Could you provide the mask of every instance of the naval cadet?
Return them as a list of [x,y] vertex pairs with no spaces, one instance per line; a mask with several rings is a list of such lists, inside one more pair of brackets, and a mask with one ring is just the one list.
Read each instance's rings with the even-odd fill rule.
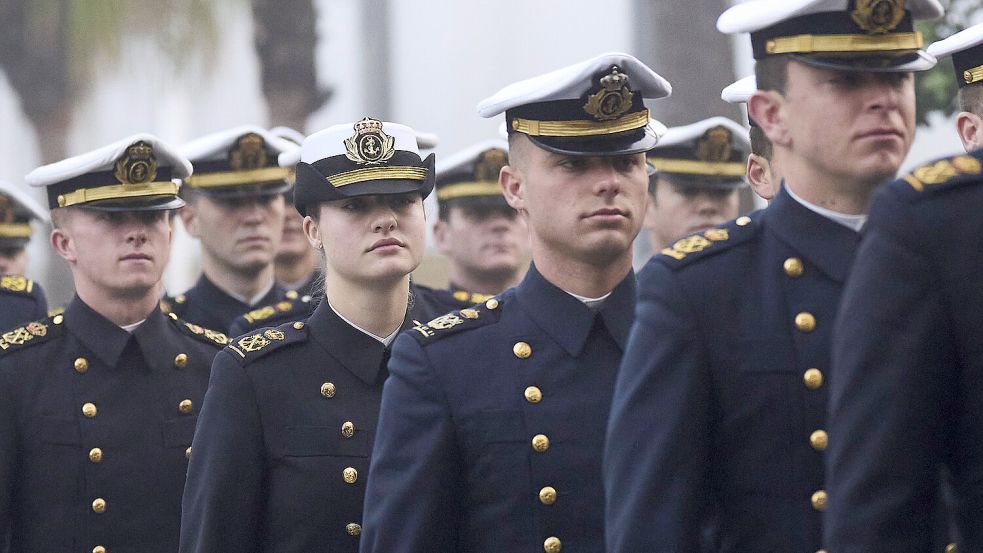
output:
[[646,155],[656,171],[650,177],[648,192],[650,199],[646,213],[644,226],[648,232],[652,249],[658,251],[689,234],[701,232],[739,216],[739,192],[748,185],[744,180],[745,164],[750,148],[746,130],[729,119],[722,117],[714,117],[687,125],[669,128],[660,139],[658,145]]
[[[749,97],[749,111],[782,158],[783,185],[767,208],[716,228],[681,239],[654,256],[639,276],[639,309],[615,388],[605,458],[608,551],[613,553],[698,551],[812,553],[822,550],[822,516],[829,498],[824,486],[823,455],[833,436],[825,426],[832,326],[842,290],[854,258],[869,200],[876,187],[894,177],[910,148],[915,130],[914,71],[932,68],[935,59],[918,49],[921,42],[912,20],[942,15],[942,7],[936,0],[866,2],[815,0],[752,0],[730,8],[718,19],[718,28],[725,33],[751,32],[758,89]],[[701,542],[701,536],[715,536],[711,543]]]
[[983,23],[979,23],[942,40],[935,42],[928,47],[927,51],[939,59],[951,58],[958,89],[957,99],[960,111],[956,116],[956,126],[959,137],[967,153],[983,147]]
[[[293,187],[283,191],[284,204],[282,236],[274,258],[274,276],[277,283],[287,290],[287,299],[291,300],[321,294],[314,289],[320,281],[315,252],[310,246],[302,227],[303,217],[293,205]],[[295,150],[299,150],[304,138],[303,134],[289,127],[280,126],[270,129],[270,133],[296,145]],[[288,181],[294,182],[293,170],[299,155],[299,151],[293,162],[286,165],[280,164],[288,169]],[[235,336],[235,329],[230,332]]]
[[295,206],[305,214],[303,228],[311,246],[321,254],[326,294],[309,319],[263,329],[237,338],[216,358],[198,429],[185,493],[181,553],[277,551],[281,553],[321,551],[357,552],[362,531],[362,505],[390,345],[398,332],[408,326],[409,274],[419,265],[425,250],[426,221],[423,200],[434,189],[434,155],[421,159],[411,128],[366,117],[354,124],[336,125],[306,138],[296,172]]
[[438,203],[438,217],[433,226],[434,244],[448,262],[449,288],[433,291],[434,300],[445,307],[444,312],[467,307],[487,300],[520,282],[528,265],[529,253],[529,238],[525,220],[505,201],[497,176],[508,161],[508,143],[502,139],[491,139],[470,146],[438,162],[436,192]]
[[227,332],[236,317],[257,307],[285,300],[287,291],[275,282],[273,261],[282,235],[284,202],[281,194],[290,188],[289,171],[278,164],[278,155],[297,146],[258,127],[242,126],[202,137],[183,146],[182,154],[192,161],[196,172],[183,183],[181,194],[188,204],[178,212],[184,227],[201,245],[202,275],[194,286],[182,294],[165,298],[164,308],[198,325]]
[[631,55],[611,52],[507,87],[479,104],[479,114],[490,118],[504,112],[509,131],[509,164],[500,171],[499,182],[508,203],[524,218],[530,231],[533,264],[519,285],[477,306],[455,311],[410,329],[397,339],[384,391],[366,497],[362,553],[546,551],[598,552],[604,550],[601,460],[604,428],[616,372],[631,323],[635,296],[631,246],[643,223],[648,175],[644,154],[658,142],[643,100],[668,96],[670,84]]
[[154,553],[172,553],[177,550],[182,496],[190,448],[213,357],[228,340],[223,334],[184,322],[158,309],[158,289],[169,255],[172,232],[168,212],[183,205],[174,179],[188,176],[192,165],[172,148],[151,135],[139,134],[89,153],[38,168],[26,177],[29,184],[46,187],[53,226],[51,246],[70,266],[77,294],[63,313],[31,322],[0,336],[0,444],[0,541],[10,553]]
[[6,330],[21,324],[44,317],[47,311],[46,298],[40,285],[24,276],[28,265],[28,255],[26,249],[33,235],[32,220],[47,224],[49,220],[48,211],[22,189],[12,183],[0,180],[0,330]]

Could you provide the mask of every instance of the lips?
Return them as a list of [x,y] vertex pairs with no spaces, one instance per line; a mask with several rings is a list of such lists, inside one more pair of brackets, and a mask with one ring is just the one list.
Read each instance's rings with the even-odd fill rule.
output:
[[150,261],[152,259],[149,255],[141,253],[131,253],[120,258],[125,261],[126,260]]
[[903,138],[903,134],[898,130],[894,128],[879,128],[866,131],[859,134],[857,138],[882,138],[880,139],[889,138]]
[[403,247],[404,245],[400,240],[393,238],[385,238],[379,240],[374,243],[368,251],[373,251],[381,248],[393,246],[399,247]]
[[588,215],[588,217],[593,217],[600,216],[598,217],[619,216],[625,216],[625,212],[619,209],[615,208],[603,208],[593,212]]

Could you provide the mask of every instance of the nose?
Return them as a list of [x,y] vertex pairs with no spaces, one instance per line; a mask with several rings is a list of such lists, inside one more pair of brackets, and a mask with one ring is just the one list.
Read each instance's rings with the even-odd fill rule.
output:
[[386,234],[392,232],[397,228],[397,219],[391,208],[384,207],[379,209],[373,220],[373,232]]
[[889,74],[885,75],[874,75],[872,78],[872,90],[870,105],[872,109],[889,110],[894,110],[899,108],[901,101],[903,88],[905,84],[904,80],[895,75]]
[[596,182],[596,193],[601,196],[615,196],[621,191],[624,184],[624,175],[614,165],[610,160],[604,160],[600,165],[598,172],[598,178]]

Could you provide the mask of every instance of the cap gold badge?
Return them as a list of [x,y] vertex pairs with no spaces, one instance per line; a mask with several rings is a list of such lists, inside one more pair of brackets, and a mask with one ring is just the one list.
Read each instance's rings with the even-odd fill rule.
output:
[[611,66],[610,73],[599,79],[600,90],[588,96],[587,102],[583,107],[584,111],[598,121],[608,121],[617,119],[626,113],[631,109],[634,94],[628,84],[628,75],[622,73],[617,66]]
[[121,184],[141,184],[154,181],[157,174],[157,163],[151,146],[142,140],[128,147],[125,154],[115,162],[115,177]]
[[871,34],[883,34],[894,30],[901,22],[905,16],[904,0],[856,0],[855,10],[851,14],[853,21],[862,29]]
[[250,170],[262,168],[267,166],[269,162],[269,157],[265,147],[265,141],[261,136],[255,133],[248,133],[238,138],[229,153],[229,167],[236,171]]
[[355,134],[344,141],[347,150],[346,157],[350,160],[360,165],[374,165],[383,163],[390,159],[395,152],[395,139],[383,132],[383,122],[366,117],[354,124]]
[[717,126],[707,130],[701,138],[697,141],[696,148],[696,158],[701,161],[708,162],[722,162],[730,160],[732,151],[732,132],[728,129],[722,126]]

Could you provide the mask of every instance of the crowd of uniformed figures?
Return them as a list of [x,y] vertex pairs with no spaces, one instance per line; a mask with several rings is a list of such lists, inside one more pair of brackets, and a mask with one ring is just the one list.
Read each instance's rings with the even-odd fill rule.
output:
[[[21,183],[0,183],[0,547],[0,553],[465,552],[754,553],[983,552],[983,248],[983,23],[925,48],[912,22],[942,16],[939,0],[752,0],[726,10],[717,22],[722,33],[751,33],[756,74],[724,89],[722,99],[747,105],[749,128],[718,117],[666,129],[645,106],[671,94],[671,83],[631,55],[611,52],[506,87],[477,104],[480,117],[504,116],[506,133],[435,161],[435,136],[362,115],[306,136],[289,129],[242,126],[176,146],[146,133],[32,171]],[[914,74],[950,56],[959,88],[956,130],[967,152],[929,163],[897,178],[915,132]],[[69,304],[49,311],[39,285],[23,275],[32,228],[50,224],[48,242],[71,269],[76,294]],[[202,275],[190,290],[171,295],[161,284],[177,219],[201,245]],[[411,279],[424,255],[427,226],[448,264],[449,288],[429,289]],[[657,254],[635,276],[631,244],[644,227]],[[768,202],[765,208],[741,215],[738,197],[753,192]],[[23,185],[41,187],[47,206],[34,201]],[[435,190],[438,214],[426,213],[423,201]]]

